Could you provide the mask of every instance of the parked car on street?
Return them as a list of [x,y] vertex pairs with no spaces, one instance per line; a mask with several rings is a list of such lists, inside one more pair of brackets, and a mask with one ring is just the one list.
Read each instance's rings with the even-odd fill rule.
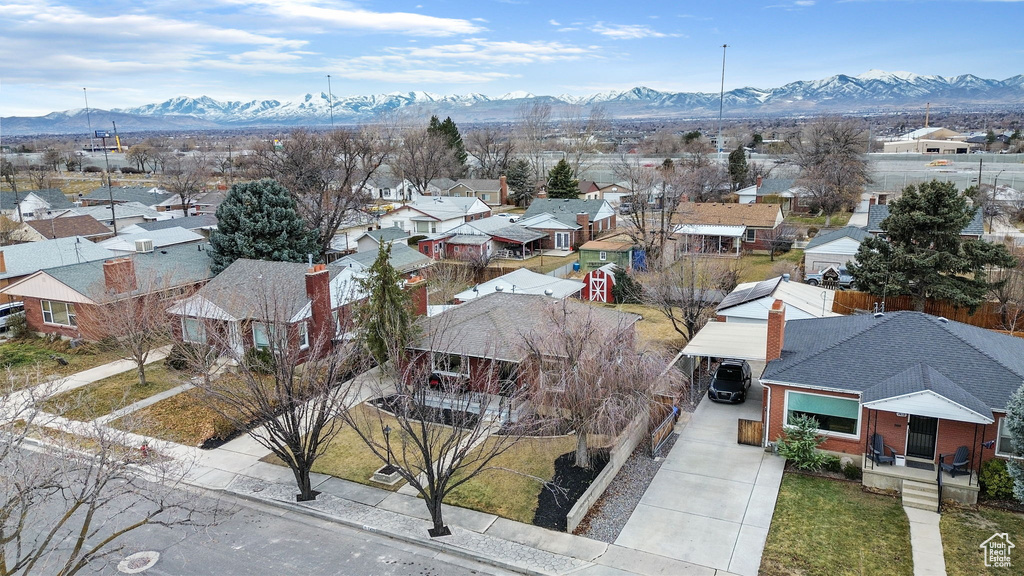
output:
[[741,403],[746,400],[746,395],[752,381],[750,365],[745,360],[733,359],[724,359],[714,373],[708,392],[709,399],[716,402]]

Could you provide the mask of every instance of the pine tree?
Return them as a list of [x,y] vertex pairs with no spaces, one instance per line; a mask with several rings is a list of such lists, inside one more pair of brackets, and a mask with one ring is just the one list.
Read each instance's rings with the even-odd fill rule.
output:
[[533,187],[531,180],[533,172],[528,161],[523,159],[516,159],[509,167],[506,173],[506,180],[510,193],[510,197],[516,205],[526,205],[532,197]]
[[890,205],[890,214],[880,225],[883,234],[865,239],[859,247],[855,262],[848,267],[858,288],[877,296],[911,295],[917,311],[923,311],[925,302],[930,297],[973,310],[984,301],[988,292],[1000,284],[988,280],[989,267],[1013,267],[1016,261],[1003,244],[994,244],[978,239],[965,239],[960,233],[973,219],[976,209],[969,205],[967,197],[959,192],[954,184],[934,181],[916,186],[907,186],[900,198]]
[[562,159],[550,170],[547,185],[547,194],[549,198],[574,199],[579,197],[579,181],[572,176],[572,169],[566,160]]
[[278,261],[301,262],[306,260],[308,254],[318,254],[318,240],[316,231],[310,231],[296,209],[295,202],[289,191],[275,180],[265,179],[259,181],[240,183],[232,186],[227,196],[216,212],[218,227],[210,235],[212,271],[217,274],[239,258],[245,258]]
[[1024,455],[1024,449],[1020,448],[1024,445],[1024,385],[1016,390],[1007,404],[1007,412],[1004,425],[1009,434],[1014,457],[1007,462],[1007,470],[1014,481],[1013,493],[1018,502],[1024,502],[1024,466],[1019,458]]
[[745,150],[741,147],[736,149],[729,154],[728,159],[728,170],[730,178],[734,191],[738,190],[746,181],[748,173],[748,167]]
[[460,176],[465,173],[468,155],[465,149],[464,143],[460,133],[456,125],[452,119],[448,117],[443,121],[439,121],[438,116],[432,116],[427,130],[442,137],[446,143],[448,149],[452,152],[457,168],[455,176]]
[[411,297],[401,288],[402,276],[390,263],[391,243],[382,243],[376,260],[369,270],[366,278],[360,281],[360,286],[367,295],[358,312],[358,324],[363,342],[376,361],[381,365],[388,360],[392,351],[404,350],[415,334],[411,306]]

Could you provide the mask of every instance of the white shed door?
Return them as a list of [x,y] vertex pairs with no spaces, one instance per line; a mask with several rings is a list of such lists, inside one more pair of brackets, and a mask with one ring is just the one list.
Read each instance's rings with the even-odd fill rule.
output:
[[591,274],[590,281],[591,282],[590,297],[591,301],[607,302],[606,292],[607,288],[607,277],[604,273],[596,273]]

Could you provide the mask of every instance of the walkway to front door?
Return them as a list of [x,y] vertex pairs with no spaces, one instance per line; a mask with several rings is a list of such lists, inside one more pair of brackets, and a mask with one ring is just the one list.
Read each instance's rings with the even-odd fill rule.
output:
[[[716,404],[703,399],[628,521],[615,544],[745,576],[755,576],[758,572],[782,477],[784,460],[757,447],[737,445],[737,418],[759,420],[762,395],[760,383],[754,381],[745,404],[737,405]],[[763,363],[751,366],[754,374],[761,373]]]

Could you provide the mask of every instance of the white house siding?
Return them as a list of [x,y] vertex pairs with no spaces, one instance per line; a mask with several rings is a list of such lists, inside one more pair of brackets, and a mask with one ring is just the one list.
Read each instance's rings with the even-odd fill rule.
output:
[[805,269],[809,272],[817,272],[831,265],[844,265],[849,261],[853,261],[860,243],[852,238],[842,238],[805,251],[804,255],[805,261]]

